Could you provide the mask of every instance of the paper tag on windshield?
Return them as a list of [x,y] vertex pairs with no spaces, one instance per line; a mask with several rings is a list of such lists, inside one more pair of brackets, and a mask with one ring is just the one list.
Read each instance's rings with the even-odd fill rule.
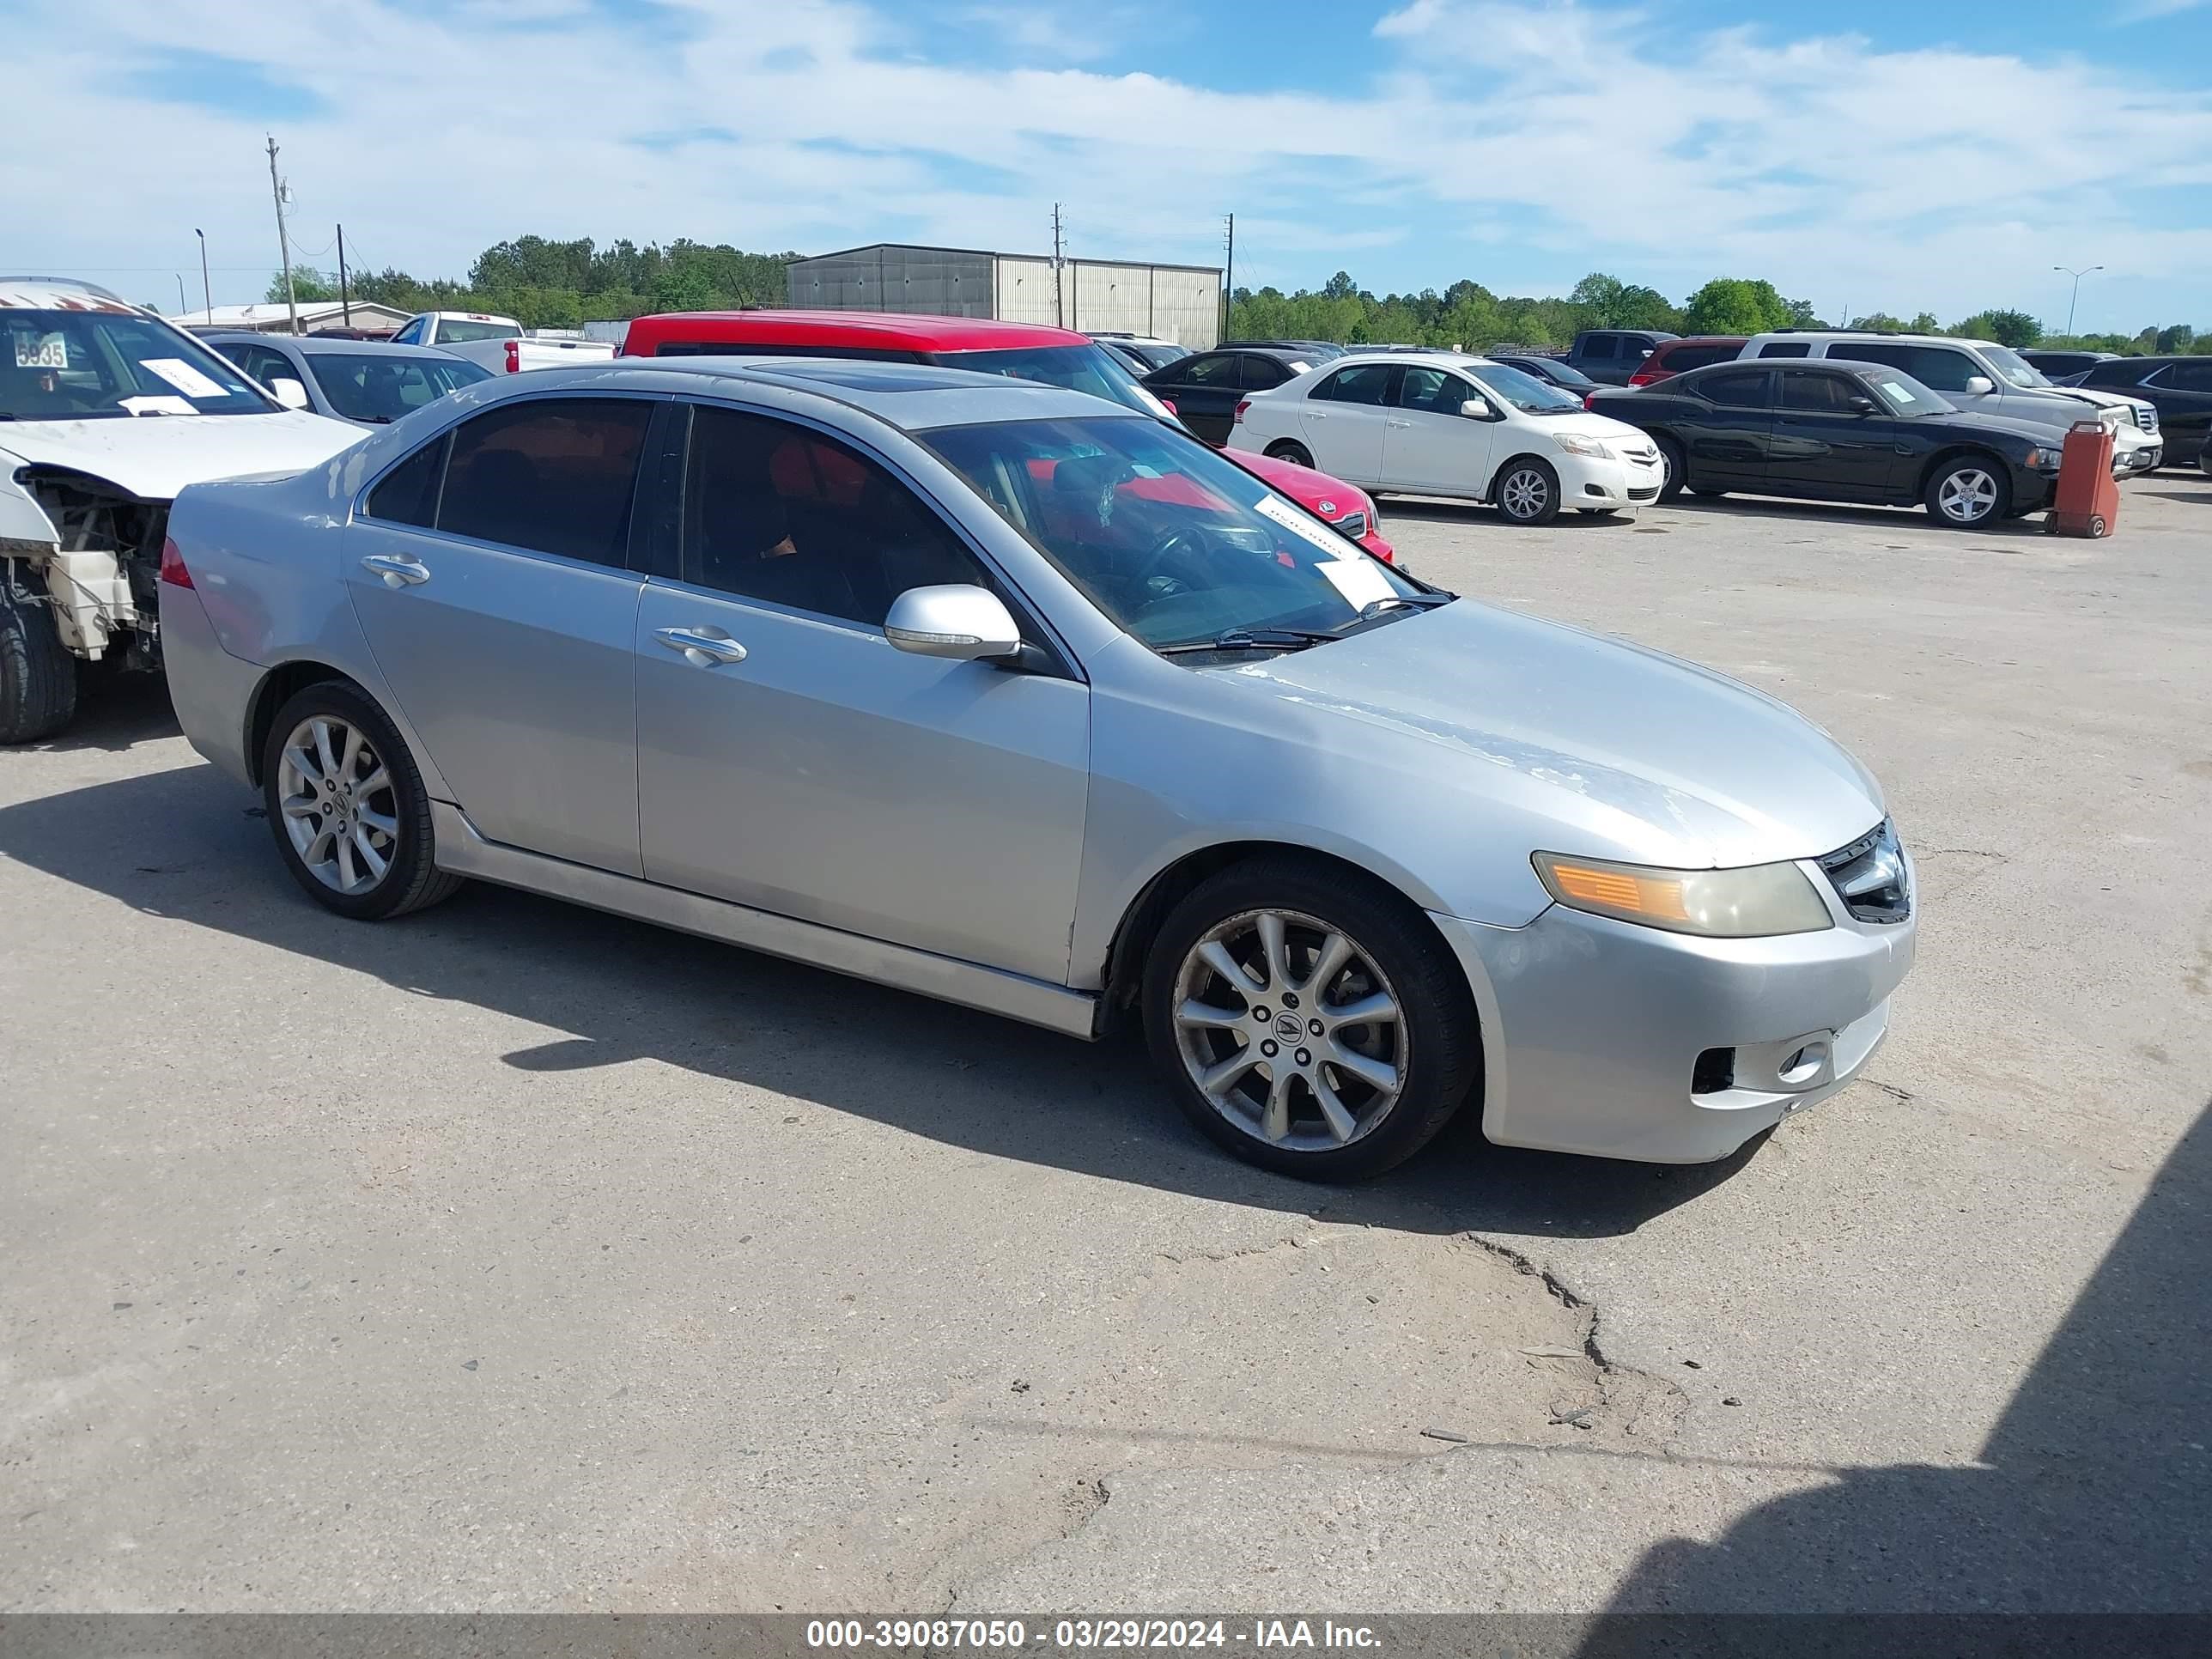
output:
[[142,361],[140,366],[157,374],[190,398],[213,398],[228,395],[225,388],[183,360],[169,358]]
[[1256,511],[1334,557],[1345,557],[1352,550],[1347,539],[1306,517],[1270,495],[1256,502]]
[[191,402],[183,397],[169,394],[137,396],[119,400],[119,406],[133,416],[158,415],[196,415],[199,412]]
[[42,369],[64,369],[67,368],[65,336],[58,332],[36,336],[27,333],[17,333],[13,337],[15,365],[19,368]]
[[1370,561],[1361,556],[1347,559],[1329,560],[1320,562],[1316,568],[1357,611],[1376,601],[1394,597],[1395,593],[1385,574]]

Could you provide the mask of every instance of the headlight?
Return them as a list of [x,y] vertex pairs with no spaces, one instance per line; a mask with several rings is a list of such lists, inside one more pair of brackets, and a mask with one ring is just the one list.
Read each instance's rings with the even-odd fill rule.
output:
[[2038,447],[2030,449],[2025,465],[2033,469],[2057,468],[2063,462],[2063,452],[2054,448]]
[[1380,521],[1379,507],[1372,497],[1363,493],[1360,498],[1367,516],[1369,530],[1372,532],[1379,530]]
[[1613,459],[1613,451],[1598,439],[1571,433],[1554,434],[1557,444],[1567,453],[1597,459]]
[[1681,870],[1635,866],[1537,852],[1532,860],[1546,887],[1560,904],[1589,913],[1673,932],[1713,938],[1753,938],[1820,931],[1832,927],[1832,918],[1815,889],[1796,864],[1789,862],[1728,869]]

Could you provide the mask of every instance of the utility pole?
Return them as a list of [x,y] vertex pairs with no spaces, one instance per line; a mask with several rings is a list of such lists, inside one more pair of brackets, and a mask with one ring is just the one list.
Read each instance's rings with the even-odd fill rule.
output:
[[1060,204],[1055,202],[1053,210],[1053,252],[1052,262],[1054,278],[1054,325],[1064,326],[1062,264],[1063,252],[1062,221]]
[[2082,276],[2105,269],[2100,264],[2079,270],[2054,264],[2053,270],[2072,276],[2074,281],[2069,311],[2066,334],[2069,338],[2073,337],[2075,306],[2078,300],[2079,284]]
[[286,297],[291,334],[296,337],[301,334],[284,216],[285,186],[278,176],[276,167],[278,148],[274,143],[272,135],[267,135],[267,149],[279,236]]
[[1234,228],[1234,214],[1226,215],[1226,262],[1223,291],[1221,326],[1218,340],[1230,338],[1233,301]]
[[185,298],[184,279],[181,273],[176,273],[176,278],[179,283],[179,317],[188,313],[188,303]]
[[204,290],[204,303],[206,322],[212,325],[211,291],[210,287],[208,258],[204,229],[195,228],[195,234],[199,241],[203,271]]
[[343,234],[343,223],[337,225],[337,242],[340,283],[343,323],[344,326],[350,328],[349,300],[348,291],[347,269]]

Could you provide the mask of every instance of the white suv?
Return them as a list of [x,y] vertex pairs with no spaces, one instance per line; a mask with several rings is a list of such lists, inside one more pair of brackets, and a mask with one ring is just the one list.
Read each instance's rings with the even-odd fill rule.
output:
[[2058,386],[2008,347],[1991,342],[1929,335],[1845,331],[1788,331],[1754,335],[1738,353],[1740,358],[1829,358],[1885,364],[1911,377],[1963,410],[2065,427],[2087,416],[2090,408],[2114,430],[2114,473],[2121,475],[2148,471],[2163,459],[2157,409],[2148,402],[2083,388]]
[[1477,356],[1437,352],[1368,352],[1350,355],[1310,370],[1275,389],[1254,393],[1237,407],[1228,447],[1316,468],[1370,489],[1467,498],[1492,503],[1509,519],[1525,525],[1549,522],[1565,507],[1595,514],[1632,509],[1656,500],[1664,477],[1659,453],[1646,433],[1612,418],[1588,412],[1580,399],[1517,369]]

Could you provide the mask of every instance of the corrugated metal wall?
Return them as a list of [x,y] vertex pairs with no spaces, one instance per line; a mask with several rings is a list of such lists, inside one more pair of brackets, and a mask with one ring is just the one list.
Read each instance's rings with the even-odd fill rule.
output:
[[890,311],[926,314],[985,317],[992,315],[992,260],[988,254],[892,244],[793,263],[788,269],[788,290],[792,305],[809,308]]
[[1205,270],[1072,260],[1062,263],[1057,302],[1049,259],[897,245],[885,245],[794,262],[787,270],[790,303],[806,308],[868,310],[980,317],[1084,330],[1148,334],[1203,350],[1218,339],[1219,276]]

